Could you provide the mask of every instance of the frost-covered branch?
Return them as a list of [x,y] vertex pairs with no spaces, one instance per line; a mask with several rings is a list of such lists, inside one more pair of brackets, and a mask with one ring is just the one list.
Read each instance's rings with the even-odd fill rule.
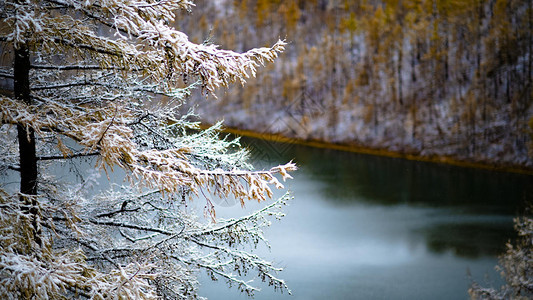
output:
[[[286,43],[280,40],[271,47],[253,49],[243,54],[225,50],[220,50],[214,45],[198,45],[190,42],[185,34],[167,25],[174,17],[173,9],[189,9],[191,4],[180,1],[169,1],[153,7],[151,2],[144,5],[130,5],[129,1],[118,1],[112,6],[106,2],[94,3],[71,1],[52,1],[66,5],[74,11],[78,10],[87,11],[95,10],[113,19],[113,27],[117,30],[115,39],[101,37],[96,35],[84,23],[69,17],[60,19],[56,18],[36,17],[34,11],[26,10],[26,6],[21,6],[21,11],[31,16],[32,22],[23,26],[39,28],[40,34],[36,42],[43,46],[41,51],[51,53],[66,47],[73,51],[90,51],[100,55],[99,63],[102,67],[119,66],[126,69],[137,66],[149,67],[151,72],[144,74],[154,82],[159,82],[163,79],[175,79],[185,74],[197,75],[206,90],[213,94],[216,88],[236,82],[244,83],[246,77],[255,76],[257,67],[276,58],[278,53],[282,52]],[[24,36],[16,32],[8,38],[18,43]],[[8,18],[9,23],[25,20],[30,17],[24,16],[20,18]],[[135,44],[143,48],[142,52],[136,48]],[[125,36],[119,32],[128,32]]]
[[205,231],[191,233],[191,236],[200,236],[212,234],[221,231],[226,230],[233,227],[237,225],[251,220],[255,220],[259,218],[263,218],[264,215],[275,216],[278,220],[285,215],[283,213],[274,211],[273,209],[280,209],[280,205],[285,205],[287,200],[289,199],[289,195],[287,194],[276,201],[253,213],[247,216],[241,217],[237,219],[231,219],[218,222],[216,227],[210,228]]
[[[280,39],[271,47],[252,49],[243,53],[220,49],[215,45],[195,44],[183,33],[173,27],[176,9],[192,9],[194,3],[184,0],[45,0],[7,1],[0,5],[2,20],[0,35],[3,47],[29,51],[23,70],[17,65],[0,69],[0,77],[11,79],[23,73],[27,85],[21,87],[20,80],[13,80],[16,92],[24,91],[25,101],[10,95],[0,95],[0,133],[6,142],[0,144],[0,170],[19,170],[21,178],[29,174],[19,167],[30,151],[38,173],[29,179],[38,185],[30,206],[20,202],[20,193],[0,191],[0,298],[62,298],[82,294],[91,299],[122,298],[126,299],[197,298],[198,272],[205,269],[238,285],[247,293],[257,290],[240,276],[254,269],[263,280],[277,288],[286,289],[285,283],[275,276],[281,269],[242,249],[266,241],[262,229],[270,224],[269,218],[283,216],[279,210],[286,197],[251,215],[226,221],[215,219],[213,198],[235,197],[244,207],[247,201],[269,201],[274,195],[272,188],[284,188],[283,183],[297,167],[292,162],[265,170],[254,171],[248,160],[249,154],[240,144],[239,140],[220,136],[221,123],[204,130],[193,120],[194,112],[183,113],[179,107],[196,87],[214,95],[215,89],[237,82],[244,83],[262,65],[273,60],[286,46]],[[204,201],[213,220],[200,217],[188,207],[188,202],[197,197]],[[101,190],[97,182],[102,173],[107,177],[124,176],[126,184]],[[35,143],[28,146],[28,152],[18,151],[26,137],[17,130],[35,134]],[[66,160],[76,171],[70,176],[56,174]]]
[[212,265],[200,263],[194,263],[190,261],[187,261],[179,257],[173,256],[173,258],[180,261],[190,265],[196,265],[199,267],[204,269],[210,273],[212,278],[215,278],[214,274],[215,274],[225,279],[230,285],[237,285],[240,291],[244,291],[248,296],[252,297],[255,292],[259,292],[261,290],[251,285],[251,281],[247,281],[240,279],[236,276],[231,273],[227,273],[219,269],[230,264],[232,261]]
[[515,225],[515,230],[517,231],[519,238],[514,245],[510,243],[507,244],[507,250],[500,258],[499,264],[496,269],[500,271],[502,277],[507,282],[498,289],[491,287],[481,287],[478,283],[474,282],[468,291],[472,299],[529,299],[533,297],[533,220],[529,215],[528,217],[518,218],[514,219]]
[[[230,258],[230,261],[222,264],[218,263],[197,263],[198,266],[221,276],[227,279],[229,284],[235,283],[239,285],[240,290],[247,293],[249,296],[253,296],[254,291],[259,290],[249,284],[250,283],[239,279],[231,272],[235,270],[239,275],[246,274],[249,269],[255,269],[259,273],[258,275],[262,280],[267,282],[269,286],[274,286],[275,289],[286,290],[289,294],[291,293],[284,281],[273,275],[274,272],[282,271],[282,269],[273,267],[271,263],[263,260],[257,256],[244,251],[235,250],[228,248],[210,244],[191,239],[192,242],[202,247],[213,249]],[[230,270],[228,266],[234,267]],[[215,260],[219,261],[220,259]]]

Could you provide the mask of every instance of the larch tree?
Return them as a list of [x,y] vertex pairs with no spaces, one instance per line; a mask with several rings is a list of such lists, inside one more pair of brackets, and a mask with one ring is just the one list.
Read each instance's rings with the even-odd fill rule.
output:
[[[0,95],[1,142],[0,147],[0,170],[4,179],[20,175],[20,190],[4,181],[0,189],[0,299],[58,299],[75,298],[102,299],[172,299],[197,298],[198,274],[203,269],[213,278],[221,278],[249,295],[257,290],[244,276],[254,269],[260,278],[277,289],[287,290],[287,285],[275,275],[280,269],[242,246],[266,242],[261,229],[271,223],[269,219],[282,217],[281,205],[291,196],[287,194],[257,212],[237,219],[215,219],[214,198],[232,198],[244,205],[248,200],[263,201],[273,197],[272,187],[283,188],[282,183],[296,167],[291,163],[255,172],[247,161],[247,151],[241,148],[238,139],[219,138],[220,123],[204,131],[186,114],[180,114],[180,105],[195,87],[212,96],[217,88],[244,82],[262,64],[273,61],[284,48],[285,43],[279,40],[272,47],[252,49],[244,53],[222,50],[211,44],[196,44],[189,41],[187,35],[173,28],[176,10],[191,10],[195,4],[187,0],[7,0],[0,3],[0,46],[4,63],[0,70],[0,80],[5,86]],[[95,172],[64,180],[57,173],[58,161],[79,161],[90,158],[95,162]],[[120,170],[125,174],[126,184],[95,192],[89,188],[101,172],[113,177]],[[205,217],[199,216],[186,206],[193,196],[205,202]]]
[[473,281],[468,291],[471,299],[531,299],[533,296],[533,283],[531,279],[533,276],[533,220],[530,215],[518,218],[515,218],[514,222],[518,237],[514,243],[508,242],[506,246],[507,250],[499,259],[499,264],[496,268],[506,283],[499,287],[483,287],[478,283]]

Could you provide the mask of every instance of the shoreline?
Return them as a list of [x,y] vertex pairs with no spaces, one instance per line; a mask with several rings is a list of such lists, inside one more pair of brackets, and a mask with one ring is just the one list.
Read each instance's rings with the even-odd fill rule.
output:
[[416,154],[395,152],[390,150],[370,148],[356,145],[331,143],[319,140],[307,140],[287,137],[278,133],[259,133],[254,131],[228,127],[223,127],[221,132],[233,134],[240,136],[260,139],[282,143],[287,143],[325,149],[329,149],[347,152],[404,159],[414,161],[426,162],[450,165],[460,167],[480,169],[491,171],[513,173],[533,176],[533,168],[500,165],[478,162],[466,161],[447,156],[424,156]]

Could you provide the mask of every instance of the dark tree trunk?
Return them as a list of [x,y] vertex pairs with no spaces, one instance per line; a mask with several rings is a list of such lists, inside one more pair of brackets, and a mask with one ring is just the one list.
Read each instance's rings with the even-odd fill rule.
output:
[[[37,244],[41,245],[39,219],[39,213],[36,200],[30,196],[37,195],[37,165],[35,135],[33,128],[24,126],[20,124],[17,125],[19,149],[20,161],[20,183],[21,201],[31,207],[26,211],[31,214],[34,237]],[[28,105],[32,104],[30,93],[29,79],[30,61],[29,48],[25,45],[21,45],[15,49],[14,70],[14,93],[16,99],[23,102]]]
[[[533,58],[532,60],[533,52],[533,1],[528,1],[528,26],[529,30],[527,30],[528,50],[527,48],[528,56],[528,62],[526,74],[527,78],[527,85],[525,89],[525,93],[529,93],[531,96],[532,92],[531,91],[533,88],[532,79],[533,81]],[[525,105],[530,105],[532,99],[526,96],[525,97],[526,102]],[[526,124],[528,118],[526,113],[523,113],[523,123]],[[526,145],[527,135],[523,135],[523,143]],[[533,119],[529,119],[530,121]]]
[[[32,128],[26,128],[25,126],[17,125],[20,160],[21,181],[20,192],[24,194],[32,195],[36,195],[37,189],[37,165],[34,132]],[[15,50],[14,73],[14,91],[16,99],[23,102],[28,105],[31,105],[29,82],[29,69],[30,67],[29,52],[26,46],[21,46],[20,48]]]

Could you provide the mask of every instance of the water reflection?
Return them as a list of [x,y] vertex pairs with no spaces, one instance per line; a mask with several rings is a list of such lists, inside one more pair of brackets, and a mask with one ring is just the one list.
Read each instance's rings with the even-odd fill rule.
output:
[[[270,229],[267,236],[273,245],[271,257],[286,267],[282,275],[293,290],[295,296],[287,297],[276,294],[265,287],[256,299],[286,298],[292,299],[466,299],[470,272],[475,279],[483,283],[487,275],[493,281],[488,283],[498,287],[502,283],[494,269],[498,255],[504,251],[506,242],[514,236],[512,220],[533,197],[533,177],[515,174],[501,173],[335,151],[244,139],[260,156],[259,166],[271,165],[294,159],[300,167],[291,185],[296,198],[287,210],[287,218]],[[235,291],[228,291],[226,287],[204,281],[203,294],[214,299],[242,297]],[[234,207],[226,210],[232,213],[239,209]],[[257,207],[249,205],[250,210]]]
[[505,249],[505,245],[509,239],[514,237],[515,233],[510,228],[511,224],[507,218],[503,218],[499,222],[494,218],[485,222],[473,223],[447,223],[433,226],[419,231],[418,233],[422,235],[426,241],[426,244],[429,250],[435,253],[442,253],[450,251],[456,256],[474,258],[486,255],[496,256],[502,253]]
[[495,172],[420,162],[384,157],[372,156],[325,149],[315,149],[311,151],[306,147],[295,145],[280,158],[289,159],[293,158],[302,166],[303,172],[311,173],[311,178],[326,184],[322,192],[325,199],[330,202],[340,204],[349,204],[361,201],[382,205],[396,205],[400,204],[417,205],[436,207],[457,207],[478,213],[494,213],[516,214],[526,199],[532,200],[533,186],[531,177],[516,174]]

